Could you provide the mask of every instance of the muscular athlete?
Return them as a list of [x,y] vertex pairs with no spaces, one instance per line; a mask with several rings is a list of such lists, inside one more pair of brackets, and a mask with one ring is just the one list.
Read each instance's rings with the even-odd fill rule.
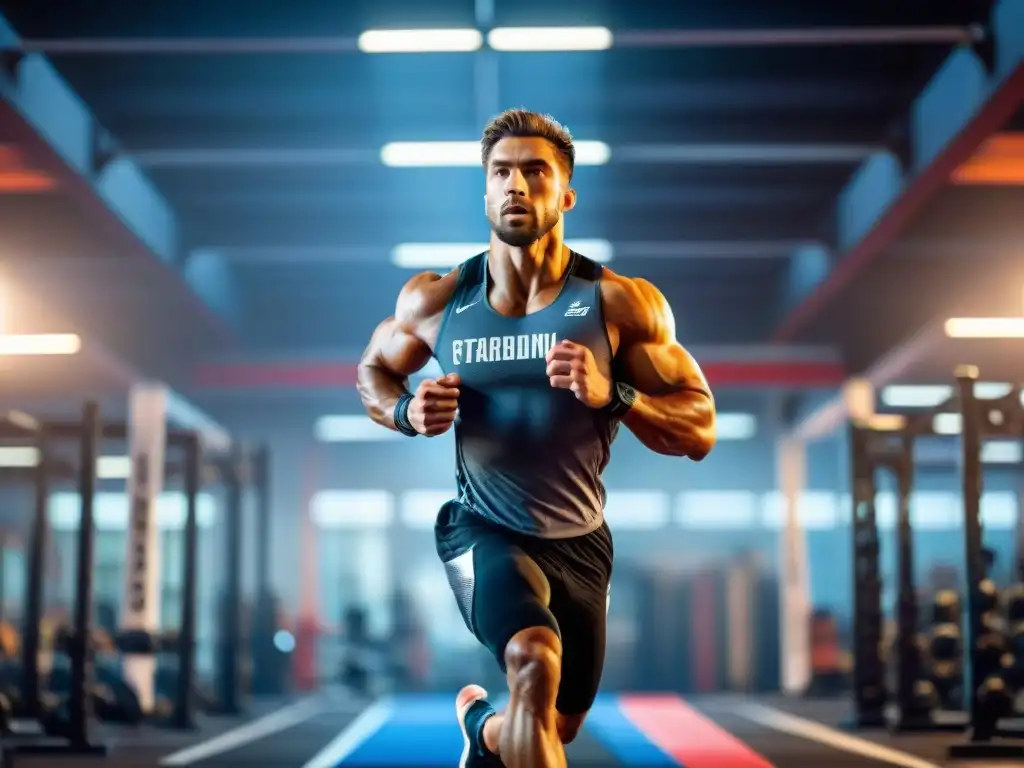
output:
[[[435,527],[436,545],[467,627],[493,654],[508,678],[509,703],[505,713],[494,712],[480,686],[468,685],[457,695],[456,712],[467,744],[460,765],[517,768],[564,768],[566,745],[576,736],[596,696],[604,664],[606,611],[613,557],[612,539],[603,515],[605,496],[602,476],[619,423],[625,424],[646,447],[660,454],[703,460],[715,443],[715,405],[699,365],[676,340],[673,314],[661,293],[649,281],[621,276],[564,245],[564,217],[578,199],[571,185],[576,155],[570,133],[549,117],[514,109],[497,117],[485,130],[482,141],[486,214],[493,230],[488,249],[447,274],[423,273],[412,278],[401,291],[394,314],[377,327],[359,365],[358,388],[367,413],[379,424],[410,436],[438,436],[455,426],[458,497],[441,507]],[[433,355],[445,375],[408,391],[408,376],[422,369]]]

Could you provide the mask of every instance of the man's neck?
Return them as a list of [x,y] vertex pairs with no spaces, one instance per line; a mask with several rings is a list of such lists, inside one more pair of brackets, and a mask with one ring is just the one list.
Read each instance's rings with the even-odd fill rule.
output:
[[560,235],[550,233],[537,241],[523,248],[509,246],[492,234],[488,262],[492,278],[498,288],[514,297],[530,298],[551,285],[561,283],[568,267],[570,254]]

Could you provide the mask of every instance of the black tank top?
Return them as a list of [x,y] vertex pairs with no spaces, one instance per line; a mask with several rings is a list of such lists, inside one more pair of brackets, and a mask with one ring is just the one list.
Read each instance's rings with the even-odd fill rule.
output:
[[457,287],[445,311],[433,354],[444,372],[458,374],[462,381],[455,435],[459,501],[487,520],[517,532],[544,538],[566,538],[591,532],[602,525],[605,493],[602,476],[619,423],[604,410],[591,409],[577,400],[570,390],[551,388],[546,372],[545,354],[557,341],[570,340],[588,347],[599,361],[609,362],[611,354],[599,293],[601,266],[572,251],[563,285],[555,300],[544,309],[522,317],[504,317],[491,307],[488,298],[489,273],[486,252],[461,264]]

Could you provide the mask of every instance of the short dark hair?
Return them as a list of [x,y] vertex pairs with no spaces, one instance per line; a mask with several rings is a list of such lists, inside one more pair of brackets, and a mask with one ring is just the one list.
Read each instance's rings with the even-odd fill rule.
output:
[[575,148],[572,135],[567,128],[549,115],[518,108],[507,110],[496,117],[485,127],[481,141],[481,156],[483,167],[487,167],[492,152],[497,143],[505,138],[543,138],[554,146],[565,167],[569,178],[573,176],[575,161]]

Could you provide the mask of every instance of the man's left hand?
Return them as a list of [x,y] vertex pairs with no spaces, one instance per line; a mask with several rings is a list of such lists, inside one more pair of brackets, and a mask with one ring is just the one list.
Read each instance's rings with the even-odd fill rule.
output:
[[612,401],[612,383],[599,369],[592,352],[585,346],[569,341],[563,340],[550,349],[546,356],[548,374],[551,387],[571,390],[579,401],[594,409],[603,408]]

